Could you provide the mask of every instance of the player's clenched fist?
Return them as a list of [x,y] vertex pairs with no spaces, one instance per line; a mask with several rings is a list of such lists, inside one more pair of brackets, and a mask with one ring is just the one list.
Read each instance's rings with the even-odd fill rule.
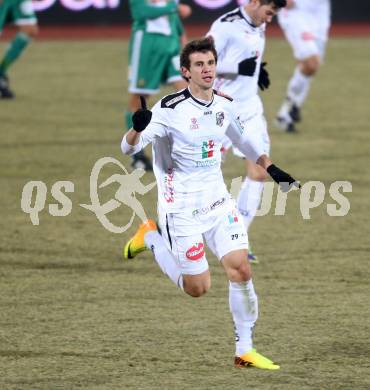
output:
[[238,64],[238,74],[246,76],[253,76],[255,72],[257,63],[256,60],[257,60],[257,56],[256,56],[249,58],[245,59]]
[[150,122],[152,117],[152,113],[151,111],[147,109],[146,101],[144,97],[140,95],[141,107],[141,108],[136,111],[133,115],[132,119],[133,123],[133,129],[138,132],[142,132],[148,125]]
[[287,192],[294,186],[298,188],[302,188],[301,187],[300,183],[295,180],[291,175],[277,167],[276,165],[272,164],[268,167],[267,166],[267,171],[274,181],[279,184],[282,191],[283,192]]

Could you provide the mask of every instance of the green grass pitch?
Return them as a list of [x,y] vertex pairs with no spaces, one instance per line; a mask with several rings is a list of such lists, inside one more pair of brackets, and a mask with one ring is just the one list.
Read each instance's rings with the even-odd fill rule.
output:
[[[5,389],[290,389],[370,389],[369,339],[370,329],[369,290],[370,229],[369,218],[370,203],[369,154],[370,135],[369,84],[370,39],[331,39],[326,61],[312,87],[298,135],[284,134],[270,126],[274,161],[303,182],[321,180],[327,188],[324,204],[312,211],[310,220],[304,220],[300,214],[298,193],[289,194],[285,216],[275,216],[272,210],[267,216],[257,218],[250,232],[250,240],[261,261],[254,269],[254,280],[260,303],[260,317],[255,330],[255,344],[260,351],[282,364],[279,372],[233,369],[234,337],[228,306],[228,284],[216,259],[208,254],[213,283],[210,292],[200,299],[193,299],[181,293],[162,275],[149,253],[144,253],[135,261],[124,263],[121,257],[123,243],[132,235],[139,223],[137,218],[130,230],[120,235],[107,232],[92,213],[80,207],[79,203],[89,203],[89,175],[94,164],[100,157],[111,156],[121,160],[127,168],[130,160],[120,154],[120,143],[123,132],[123,114],[126,103],[127,43],[118,41],[96,42],[36,42],[9,73],[18,98],[14,101],[0,101],[0,209],[0,388]],[[270,89],[262,94],[269,124],[277,110],[294,65],[288,45],[284,40],[270,39],[265,54],[272,81]],[[28,215],[21,211],[22,188],[30,180],[44,180],[49,190],[45,209],[40,214],[40,226],[33,226]],[[51,217],[47,205],[55,202],[50,195],[51,184],[59,180],[69,180],[75,184],[74,192],[68,195],[73,203],[72,213],[64,217]],[[328,217],[325,204],[333,203],[328,193],[329,184],[337,180],[352,182],[353,192],[346,195],[352,205],[346,217]],[[223,169],[226,181],[244,174],[243,162],[229,155]],[[156,192],[139,197],[150,217],[155,217]],[[128,207],[122,206],[111,214],[116,223],[127,224],[130,213]],[[106,200],[112,198],[117,187],[111,184],[103,193]],[[153,176],[149,173],[142,179],[146,183],[153,182]],[[118,173],[113,166],[102,175]]]

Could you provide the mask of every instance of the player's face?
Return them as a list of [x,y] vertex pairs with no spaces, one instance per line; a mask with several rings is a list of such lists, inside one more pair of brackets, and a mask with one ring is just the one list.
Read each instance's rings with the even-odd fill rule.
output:
[[251,16],[253,21],[253,24],[258,27],[264,23],[270,23],[275,15],[277,14],[277,9],[272,6],[274,5],[270,4],[266,4],[268,5],[258,5],[253,11]]
[[196,52],[191,54],[189,58],[190,60],[190,70],[185,69],[184,75],[190,79],[189,82],[195,84],[202,89],[208,89],[212,88],[216,73],[216,63],[215,58],[212,52],[208,51],[209,52]]

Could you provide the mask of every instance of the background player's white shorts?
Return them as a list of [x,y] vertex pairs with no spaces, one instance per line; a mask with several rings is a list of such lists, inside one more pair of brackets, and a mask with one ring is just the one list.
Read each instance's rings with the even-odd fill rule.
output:
[[[267,123],[265,118],[263,114],[257,114],[252,117],[246,114],[240,114],[240,120],[247,132],[254,133],[255,137],[258,137],[261,146],[265,154],[270,155],[270,140],[267,129]],[[234,155],[239,156],[237,157],[245,158],[244,154],[237,148],[233,146],[233,151]]]
[[283,30],[285,35],[293,50],[294,57],[298,60],[303,60],[317,54],[322,59],[323,59],[328,38],[328,34],[330,26],[330,8],[325,2],[322,6],[317,6],[314,10],[306,11],[294,8],[289,10],[283,9],[278,15],[278,20],[279,24]]
[[[170,249],[181,268],[183,274],[192,275],[196,275],[205,272],[208,268],[208,264],[205,253],[205,242],[216,257],[220,260],[223,256],[232,251],[242,249],[248,249],[248,238],[246,229],[243,220],[232,199],[228,199],[222,198],[223,202],[220,206],[213,210],[204,214],[200,213],[194,215],[190,215],[169,213],[160,213],[159,224],[161,229],[161,233],[167,245],[168,249]],[[197,232],[200,224],[207,229],[201,233]]]

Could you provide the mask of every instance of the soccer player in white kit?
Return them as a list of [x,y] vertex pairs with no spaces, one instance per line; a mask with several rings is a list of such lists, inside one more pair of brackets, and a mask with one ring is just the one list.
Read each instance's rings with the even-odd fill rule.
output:
[[[221,16],[213,23],[207,35],[213,38],[218,55],[217,76],[214,86],[216,90],[220,90],[233,97],[243,126],[259,138],[265,154],[270,154],[270,141],[267,129],[267,124],[263,112],[263,105],[258,93],[258,85],[263,90],[269,87],[270,81],[262,59],[265,45],[265,33],[266,23],[270,23],[279,10],[286,5],[286,0],[250,0],[247,4]],[[267,176],[266,170],[252,161],[246,159],[246,167],[248,174],[239,193],[237,204],[240,213],[248,230],[255,216],[260,203],[263,189],[263,184]],[[248,257],[250,262],[257,262],[256,256],[249,250]],[[246,158],[238,149],[233,148],[235,155]]]
[[189,42],[182,51],[180,61],[183,75],[189,82],[189,87],[177,93],[166,96],[154,106],[152,112],[146,109],[145,100],[142,96],[142,108],[133,114],[133,126],[123,138],[121,145],[122,152],[126,154],[136,153],[151,142],[153,149],[153,167],[158,189],[158,212],[161,235],[152,219],[143,223],[124,247],[125,258],[132,258],[145,249],[150,248],[158,265],[174,284],[192,297],[200,297],[210,288],[211,280],[204,249],[204,241],[220,261],[229,280],[229,301],[236,332],[236,345],[235,366],[240,367],[252,366],[264,369],[279,369],[278,365],[260,354],[253,348],[252,330],[258,315],[258,302],[251,278],[251,269],[247,260],[248,238],[244,223],[227,190],[221,172],[221,148],[225,134],[252,160],[266,169],[275,181],[288,186],[297,184],[292,177],[274,165],[264,152],[259,139],[243,127],[235,112],[235,107],[230,98],[218,95],[212,88],[216,73],[217,54],[210,38]]
[[330,26],[331,7],[330,0],[287,0],[287,7],[279,14],[278,19],[280,25],[283,30],[285,35],[293,50],[294,57],[297,61],[297,65],[291,78],[288,84],[286,96],[276,118],[276,125],[281,129],[288,132],[296,132],[295,123],[301,121],[301,108],[307,97],[312,79],[317,72],[323,60]]

